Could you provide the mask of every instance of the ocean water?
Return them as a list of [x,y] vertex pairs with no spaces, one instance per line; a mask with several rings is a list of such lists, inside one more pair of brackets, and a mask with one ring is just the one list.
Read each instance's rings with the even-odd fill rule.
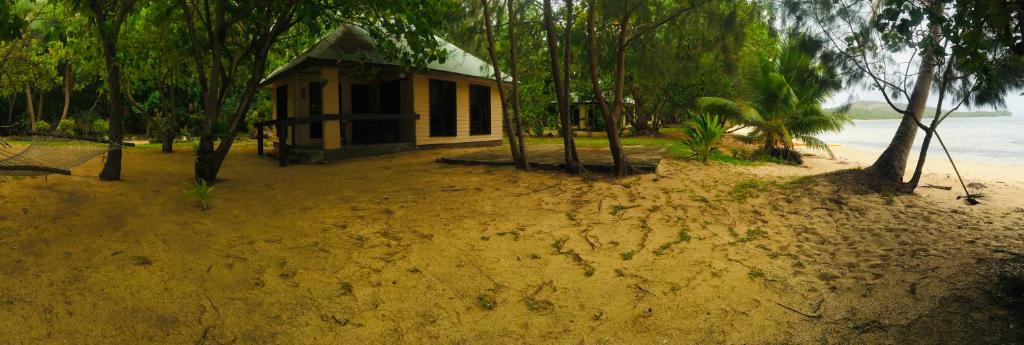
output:
[[[1004,165],[1024,165],[1024,116],[1018,114],[1010,117],[972,118],[949,118],[940,125],[938,131],[954,159]],[[887,146],[895,132],[900,120],[857,120],[840,132],[824,134],[820,138],[830,144],[839,144],[862,149],[876,151],[880,154]],[[929,151],[929,160],[938,157],[946,158],[937,140],[933,139]],[[919,149],[924,136],[923,131],[918,131],[913,155]],[[1024,167],[1020,173],[1024,175]]]

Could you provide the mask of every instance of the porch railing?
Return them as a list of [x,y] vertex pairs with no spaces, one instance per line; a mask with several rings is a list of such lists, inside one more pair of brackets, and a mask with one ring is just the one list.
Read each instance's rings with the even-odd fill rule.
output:
[[345,127],[350,126],[352,121],[367,120],[402,120],[407,119],[418,120],[420,116],[416,113],[400,113],[396,114],[333,114],[313,115],[305,117],[287,118],[283,118],[253,123],[257,130],[258,155],[264,155],[264,127],[274,126],[276,130],[280,144],[278,156],[280,166],[287,166],[287,152],[286,143],[288,135],[287,129],[300,125],[324,121],[339,121],[342,140],[344,140]]

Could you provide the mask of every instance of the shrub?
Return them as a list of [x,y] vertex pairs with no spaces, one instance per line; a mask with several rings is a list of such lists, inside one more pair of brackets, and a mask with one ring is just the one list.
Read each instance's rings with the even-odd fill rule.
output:
[[36,122],[35,121],[33,130],[36,131],[48,131],[52,128],[51,127],[49,123],[43,120],[40,120]]
[[191,184],[189,184],[189,189],[185,192],[188,196],[199,201],[201,209],[204,211],[210,209],[210,203],[212,196],[212,191],[214,188],[208,184],[204,179],[197,179]]
[[699,114],[691,113],[691,118],[683,128],[683,131],[686,136],[683,140],[683,144],[692,152],[692,157],[701,161],[707,165],[708,157],[719,150],[715,145],[722,137],[726,130],[725,126],[720,122],[717,116],[705,113]]
[[92,128],[92,133],[97,136],[102,137],[107,137],[109,130],[109,122],[104,119],[97,119],[93,121]]
[[57,132],[61,134],[70,136],[75,134],[76,124],[74,119],[66,118],[59,121],[57,128]]

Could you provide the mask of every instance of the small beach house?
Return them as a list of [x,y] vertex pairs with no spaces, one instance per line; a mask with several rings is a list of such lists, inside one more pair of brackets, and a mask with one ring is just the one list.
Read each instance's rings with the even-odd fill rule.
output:
[[446,61],[430,63],[424,71],[408,71],[377,54],[374,41],[366,31],[355,25],[348,24],[340,27],[290,62],[274,71],[263,81],[262,86],[271,94],[273,105],[273,120],[255,124],[260,133],[259,154],[263,154],[263,132],[274,127],[278,140],[274,143],[280,163],[285,166],[289,162],[312,162],[430,147],[477,145],[499,145],[502,139],[502,108],[491,65],[438,37],[439,43],[449,52]]

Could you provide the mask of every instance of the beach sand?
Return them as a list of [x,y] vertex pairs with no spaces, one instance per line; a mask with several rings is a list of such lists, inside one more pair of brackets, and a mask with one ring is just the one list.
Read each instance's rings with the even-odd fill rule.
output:
[[[193,153],[183,151],[168,155],[154,150],[128,150],[122,182],[98,182],[99,159],[73,171],[74,175],[43,178],[0,178],[0,343],[23,344],[230,344],[565,344],[962,343],[981,344],[1020,343],[1024,338],[1021,315],[1024,284],[1024,208],[994,181],[987,184],[994,197],[975,207],[954,201],[956,191],[924,189],[920,195],[883,195],[857,192],[813,174],[858,164],[839,149],[845,160],[808,159],[809,168],[776,165],[738,166],[666,159],[656,173],[617,179],[596,175],[576,177],[557,172],[522,172],[506,167],[448,166],[434,162],[439,157],[474,149],[450,149],[419,151],[320,165],[277,167],[276,161],[256,156],[254,146],[240,145],[228,156],[209,211],[201,211],[183,192],[191,176]],[[939,173],[928,176],[928,183],[952,185]]]

